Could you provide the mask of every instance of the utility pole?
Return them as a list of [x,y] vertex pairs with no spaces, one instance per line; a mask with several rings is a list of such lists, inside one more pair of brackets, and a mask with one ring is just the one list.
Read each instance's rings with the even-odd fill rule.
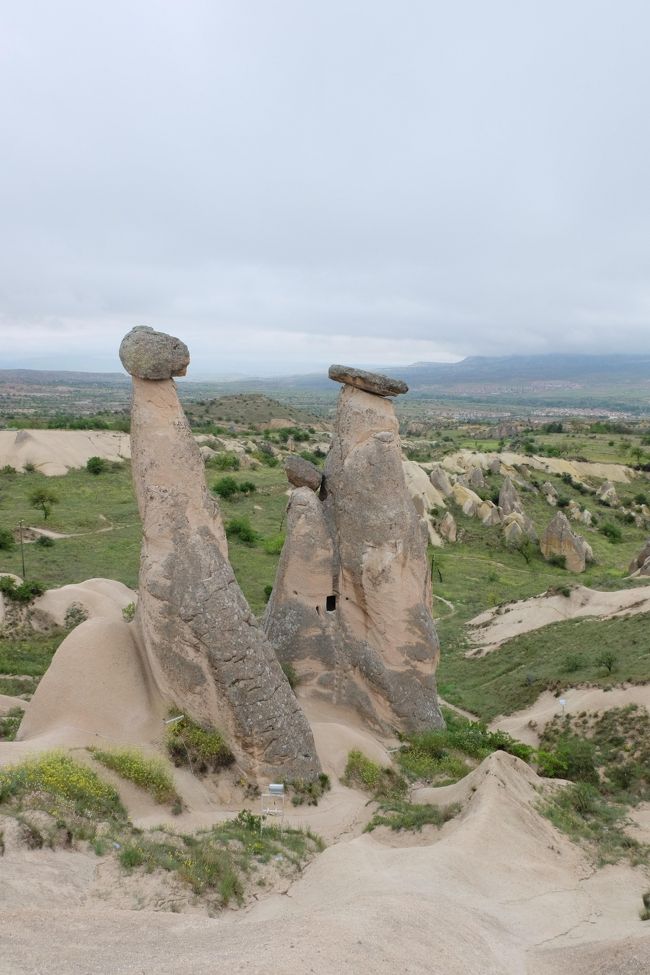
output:
[[19,522],[20,538],[21,559],[22,565],[22,574],[23,582],[25,579],[25,566],[24,549],[23,532],[24,522],[22,518]]

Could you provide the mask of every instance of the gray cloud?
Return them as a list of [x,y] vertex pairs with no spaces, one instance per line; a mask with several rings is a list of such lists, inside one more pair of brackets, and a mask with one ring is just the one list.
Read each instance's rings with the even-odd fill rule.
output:
[[76,0],[7,2],[0,4],[0,117],[3,139],[0,191],[0,337],[6,362],[115,368],[118,337],[134,323],[173,329],[188,340],[201,371],[275,372],[316,367],[334,359],[385,362],[511,352],[648,350],[650,309],[650,134],[649,8],[645,0],[501,0],[446,3],[429,0],[336,0],[319,5],[299,0],[117,0],[104,6]]

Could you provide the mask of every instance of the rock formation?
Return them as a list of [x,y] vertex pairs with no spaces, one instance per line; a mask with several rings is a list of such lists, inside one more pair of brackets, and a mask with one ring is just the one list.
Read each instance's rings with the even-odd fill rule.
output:
[[456,542],[457,538],[457,524],[451,512],[447,511],[439,522],[438,527],[438,532],[443,540],[452,543]]
[[619,500],[615,485],[610,481],[606,481],[596,490],[596,495],[597,499],[612,507],[618,506]]
[[287,536],[265,620],[266,631],[281,661],[292,663],[300,677],[301,694],[354,710],[375,727],[411,730],[443,725],[436,698],[435,673],[439,652],[431,611],[431,582],[426,545],[426,526],[416,511],[406,487],[395,411],[384,390],[401,391],[395,381],[365,373],[361,389],[357,371],[334,366],[329,374],[345,384],[339,397],[332,448],[327,460],[320,496],[302,486],[292,492],[287,515]]
[[540,542],[542,554],[547,560],[554,556],[564,557],[566,561],[566,568],[570,571],[577,573],[584,572],[587,562],[593,561],[593,554],[591,548],[582,536],[575,534],[572,530],[568,520],[562,511],[558,511],[547,527]]
[[290,483],[295,487],[307,487],[314,491],[318,491],[321,485],[322,475],[318,468],[313,464],[298,455],[290,455],[285,459],[284,464],[285,472]]
[[449,497],[452,493],[452,486],[447,473],[440,464],[434,464],[430,472],[430,480],[433,486],[445,497]]
[[650,576],[650,538],[649,538],[640,552],[630,565],[629,570],[630,575],[635,574],[646,576]]
[[554,507],[557,505],[558,493],[554,486],[547,480],[542,486],[541,490],[544,497],[548,504]]
[[526,536],[533,542],[537,542],[537,533],[533,522],[525,512],[518,493],[510,476],[505,476],[500,490],[498,508],[502,519],[505,539],[511,545],[516,544]]
[[503,517],[515,512],[521,512],[522,508],[519,495],[510,477],[506,476],[503,481],[499,494],[498,506]]
[[131,434],[134,484],[143,525],[143,537],[135,629],[161,697],[194,719],[222,729],[242,768],[252,775],[312,778],[320,771],[311,730],[272,650],[255,620],[236,581],[228,559],[227,543],[217,503],[207,490],[201,455],[179,402],[172,376],[185,372],[189,356],[180,340],[141,327],[126,335],[119,352],[123,363],[134,377]]

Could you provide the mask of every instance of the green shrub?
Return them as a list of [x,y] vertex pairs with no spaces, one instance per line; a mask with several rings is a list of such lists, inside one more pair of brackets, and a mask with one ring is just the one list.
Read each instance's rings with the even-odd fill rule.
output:
[[234,756],[219,731],[201,726],[186,717],[183,717],[169,725],[166,744],[168,752],[176,766],[189,766],[194,774],[203,775],[231,765],[234,761]]
[[127,622],[132,622],[135,616],[136,610],[136,603],[132,601],[122,608],[122,613],[123,619]]
[[5,551],[11,551],[15,546],[15,541],[12,532],[8,529],[0,528],[0,550]]
[[226,523],[226,535],[229,537],[237,537],[243,543],[251,546],[256,544],[261,536],[253,529],[248,517],[244,516],[231,519]]
[[571,735],[565,735],[558,739],[553,753],[538,752],[538,761],[541,775],[551,778],[563,778],[594,785],[598,783],[599,779],[595,761],[596,757],[595,750],[593,743],[587,739]]
[[[49,517],[53,505],[57,503],[59,499],[57,493],[46,487],[33,490],[29,495],[29,501],[32,507],[41,509],[45,520]],[[24,469],[27,470],[27,465]]]
[[239,493],[239,487],[237,481],[231,476],[225,476],[227,477],[220,478],[213,486],[212,490],[220,497],[225,500],[231,499]]
[[268,604],[273,591],[273,585],[269,584],[264,586],[264,592],[265,602]]
[[178,799],[172,776],[167,764],[160,758],[145,755],[135,748],[124,748],[107,751],[95,748],[90,749],[94,758],[108,768],[114,771],[121,777],[131,782],[151,794],[157,803],[171,803]]
[[330,780],[328,775],[324,773],[320,773],[317,779],[310,781],[298,779],[290,780],[286,780],[284,784],[294,806],[304,805],[303,804],[316,806],[323,794],[331,788]]
[[107,470],[106,460],[98,456],[94,456],[89,458],[86,464],[86,468],[87,472],[97,476]]
[[278,534],[264,539],[263,546],[265,552],[270,555],[277,555],[281,553],[285,539],[285,534]]
[[613,544],[619,544],[622,540],[622,532],[620,527],[610,522],[605,522],[600,526],[598,530],[602,534]]
[[238,484],[238,492],[245,495],[249,495],[256,492],[257,488],[255,483],[251,481],[243,481]]
[[406,785],[403,779],[390,768],[380,766],[363,754],[360,750],[354,749],[349,754],[342,781],[349,786],[356,787],[377,794],[383,794],[394,793],[401,794],[405,791]]
[[240,457],[235,452],[225,452],[217,454],[209,459],[208,466],[224,471],[230,470],[232,471],[239,470],[241,465]]
[[558,554],[551,554],[547,559],[548,563],[553,566],[559,568],[566,569],[566,556]]
[[45,586],[39,582],[26,580],[18,584],[8,575],[4,575],[0,577],[0,592],[12,600],[24,604],[28,603],[33,599],[41,595],[45,592]]
[[64,618],[64,625],[66,629],[72,629],[84,622],[88,619],[88,614],[84,606],[77,602],[73,602],[67,607]]
[[299,682],[299,677],[292,663],[290,662],[285,662],[281,664],[282,670],[292,690],[298,686]]
[[55,543],[53,539],[46,535],[39,535],[37,539],[35,544],[42,548],[48,548],[53,547]]
[[13,708],[6,714],[0,717],[0,741],[14,741],[23,716],[23,711],[19,708]]
[[616,669],[617,661],[617,655],[612,649],[606,649],[598,656],[597,661],[598,665],[604,668],[610,674]]

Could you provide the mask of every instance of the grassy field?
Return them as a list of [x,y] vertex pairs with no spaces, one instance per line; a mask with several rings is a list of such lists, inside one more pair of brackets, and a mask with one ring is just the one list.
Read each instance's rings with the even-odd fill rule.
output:
[[[592,495],[584,495],[560,478],[537,474],[538,481],[550,480],[561,495],[586,505],[599,520],[594,529],[579,528],[595,551],[596,563],[578,577],[545,562],[537,551],[524,555],[505,546],[499,527],[488,528],[454,510],[459,529],[459,544],[432,550],[435,609],[442,649],[438,683],[443,697],[486,718],[527,705],[542,689],[580,681],[603,683],[627,679],[650,680],[650,650],[640,617],[607,624],[589,622],[562,624],[511,642],[484,660],[466,660],[465,622],[489,607],[576,583],[602,589],[618,589],[632,584],[625,580],[628,564],[642,546],[647,532],[618,520],[616,511],[600,506]],[[53,587],[98,576],[116,579],[136,588],[141,532],[128,464],[117,465],[96,477],[85,471],[72,471],[64,477],[47,478],[37,473],[0,475],[0,528],[14,528],[20,519],[31,525],[74,535],[46,548],[36,544],[25,545],[26,575]],[[228,472],[237,481],[251,481],[256,491],[219,502],[226,526],[234,519],[247,519],[254,534],[251,544],[230,533],[229,548],[234,571],[255,614],[262,614],[276,572],[287,499],[287,482],[281,466]],[[18,693],[17,685],[4,675],[20,673],[38,678],[47,665],[58,637],[34,637],[8,657],[7,640],[0,643],[0,693]],[[540,535],[556,511],[539,494],[521,492],[524,505]],[[616,671],[610,676],[599,670],[593,648],[607,634],[608,645],[620,644]],[[30,493],[44,485],[59,496],[47,521],[29,502]],[[0,570],[22,574],[20,549],[0,552]],[[617,489],[626,502],[641,490],[650,491],[648,480],[638,479]],[[610,521],[621,529],[622,541],[613,545],[597,528]],[[564,669],[567,655],[580,655],[584,663],[571,674]],[[502,479],[491,474],[483,493],[488,497],[497,491]],[[209,469],[206,476],[211,487],[224,476],[224,472]],[[454,604],[452,612],[441,600]]]

